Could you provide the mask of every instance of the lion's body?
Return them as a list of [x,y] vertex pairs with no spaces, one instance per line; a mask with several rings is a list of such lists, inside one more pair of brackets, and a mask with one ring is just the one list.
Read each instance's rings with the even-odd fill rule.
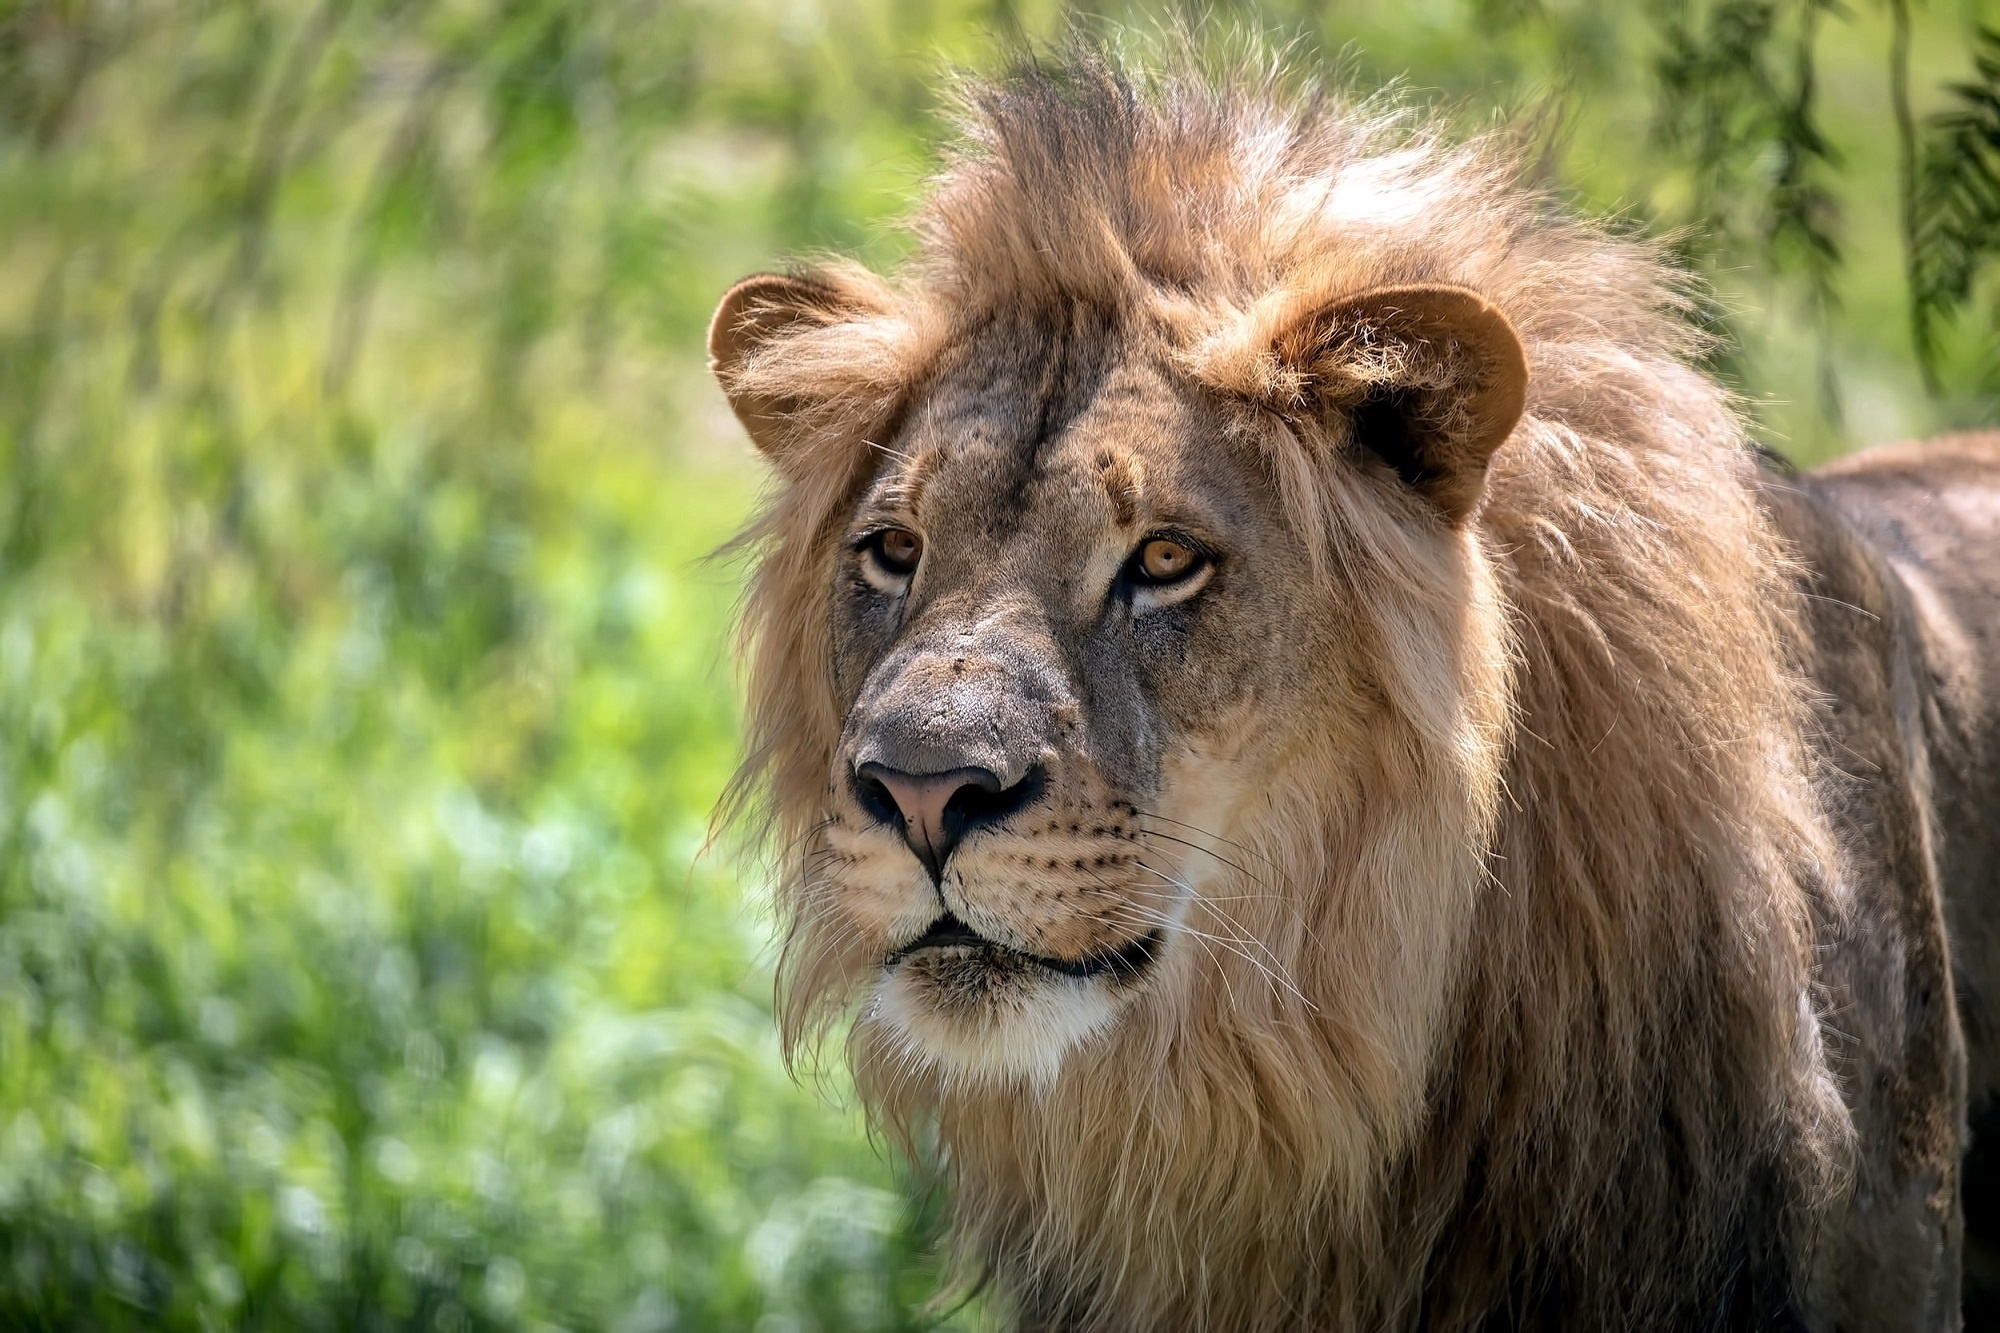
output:
[[[786,853],[783,1015],[793,1041],[860,1005],[852,1058],[871,1111],[890,1128],[936,1124],[960,1253],[1000,1279],[1026,1325],[1087,1328],[1950,1328],[1957,1317],[1968,1037],[1974,1098],[1993,1098],[2000,946],[1999,684],[1995,444],[1877,453],[1804,478],[1764,470],[1721,389],[1691,367],[1682,280],[1652,251],[1573,220],[1518,189],[1503,162],[1339,105],[1186,82],[1143,94],[1092,60],[977,93],[975,133],[923,215],[924,253],[900,288],[847,268],[744,284],[724,303],[710,341],[731,402],[783,475],[750,605],[752,762]],[[1970,1272],[2000,1240],[1975,1200]]]

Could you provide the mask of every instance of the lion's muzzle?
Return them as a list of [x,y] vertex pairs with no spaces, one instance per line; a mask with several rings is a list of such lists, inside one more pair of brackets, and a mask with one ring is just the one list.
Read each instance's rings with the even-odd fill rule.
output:
[[1050,765],[1059,762],[1053,718],[1072,697],[1063,669],[1034,648],[1039,635],[1021,633],[1026,616],[1017,613],[966,621],[941,615],[874,671],[850,718],[849,785],[857,805],[877,822],[896,830],[936,884],[942,882],[946,862],[969,833],[1002,825],[1036,803],[1048,788]]

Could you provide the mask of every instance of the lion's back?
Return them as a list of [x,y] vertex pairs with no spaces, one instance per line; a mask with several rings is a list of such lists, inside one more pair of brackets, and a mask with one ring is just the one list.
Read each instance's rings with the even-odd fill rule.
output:
[[[1853,573],[1872,563],[1883,594],[1875,628],[1843,606],[1842,595],[1813,612],[1820,663],[1869,657],[1900,664],[1884,682],[1894,696],[1895,736],[1877,737],[1900,751],[1884,762],[1909,764],[1914,796],[1929,799],[1931,846],[1880,849],[1891,861],[1913,856],[1934,866],[1936,888],[1944,900],[1951,967],[1966,1054],[1971,1151],[1963,1167],[1967,1327],[1988,1316],[2000,1324],[2000,432],[1878,446],[1801,477],[1799,487],[1837,513],[1867,552],[1852,552]],[[1835,666],[1821,687],[1836,700],[1857,686],[1850,669]],[[1807,551],[1808,564],[1825,565],[1827,554]],[[1868,838],[1872,821],[1858,822],[1858,836]],[[1872,638],[1880,653],[1855,651]],[[1898,1026],[1922,1025],[1906,1012]]]
[[1936,858],[1952,939],[1965,1009],[1973,1101],[2000,1100],[2000,431],[1868,449],[1809,474],[1809,483],[1856,526],[1894,570],[1910,597],[1925,679],[1917,683],[1921,727],[1935,809]]

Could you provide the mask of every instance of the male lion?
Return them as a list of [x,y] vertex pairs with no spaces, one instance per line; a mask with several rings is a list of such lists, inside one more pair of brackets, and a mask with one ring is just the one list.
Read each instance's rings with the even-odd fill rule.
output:
[[1183,76],[1145,80],[1085,55],[972,89],[969,133],[919,215],[917,257],[894,284],[847,265],[749,279],[725,296],[709,334],[716,375],[779,479],[748,604],[751,758],[784,854],[781,1018],[791,1044],[856,1011],[850,1057],[870,1110],[889,1127],[934,1126],[960,1250],[998,1280],[1027,1326],[1076,1328],[1951,1328],[1965,1306],[1993,1318],[2000,1279],[2000,1157],[1965,1152],[1967,1110],[2000,1133],[2000,435],[1878,450],[1801,477],[1761,463],[1724,391],[1690,364],[1689,281],[1654,249],[1569,216],[1519,185],[1502,153],[1372,108]]

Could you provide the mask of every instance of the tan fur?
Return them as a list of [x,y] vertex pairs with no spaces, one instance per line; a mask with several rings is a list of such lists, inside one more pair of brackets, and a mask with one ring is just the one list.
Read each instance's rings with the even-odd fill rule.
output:
[[[1122,1328],[1481,1327],[1511,1310],[1577,1327],[1707,1326],[1781,1320],[1809,1304],[1803,1236],[1837,1213],[1854,1167],[1854,1126],[1825,1037],[1830,998],[1814,952],[1840,935],[1854,888],[1825,810],[1800,644],[1807,636],[1787,537],[1770,520],[1757,461],[1723,392],[1689,365],[1686,281],[1651,248],[1566,215],[1523,189],[1491,144],[1456,145],[1395,110],[1181,76],[1138,88],[1094,59],[971,91],[966,138],[919,215],[920,251],[893,286],[848,268],[803,279],[822,295],[773,318],[783,286],[740,289],[717,315],[718,369],[782,485],[751,535],[762,558],[747,601],[751,728],[743,791],[762,791],[783,863],[781,1015],[789,1049],[854,1011],[892,945],[920,929],[929,891],[894,845],[846,814],[837,760],[859,684],[837,676],[827,590],[842,578],[843,533],[870,486],[917,513],[948,446],[896,443],[961,362],[964,339],[994,319],[1109,311],[1124,364],[1165,367],[1228,439],[1210,466],[1249,469],[1277,494],[1282,521],[1248,543],[1299,542],[1307,619],[1284,641],[1238,643],[1244,670],[1309,641],[1345,647],[1300,659],[1313,707],[1273,717],[1257,697],[1170,741],[1148,808],[1122,807],[1110,779],[1074,785],[1034,833],[1050,867],[993,900],[1008,925],[1075,957],[1123,939],[1145,896],[1126,863],[1178,884],[1172,944],[1144,983],[1051,1013],[1077,1030],[1049,1037],[1044,1063],[974,1076],[870,1001],[851,1042],[869,1108],[885,1125],[936,1125],[961,1255],[998,1275],[1028,1324]],[[1350,412],[1384,383],[1418,397],[1413,419],[1453,449],[1440,480],[1385,485],[1380,467],[1358,462]],[[1127,533],[1173,486],[1149,453],[1186,417],[1085,453],[1107,530]]]

